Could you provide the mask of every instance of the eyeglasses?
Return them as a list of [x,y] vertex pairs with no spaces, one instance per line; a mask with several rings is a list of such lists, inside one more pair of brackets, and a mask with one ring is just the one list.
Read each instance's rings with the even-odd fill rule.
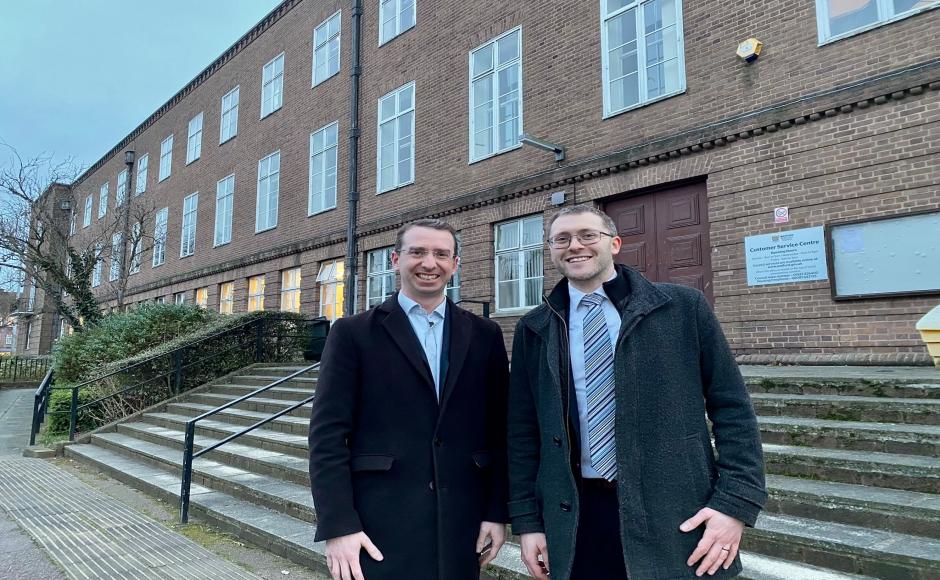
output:
[[584,230],[575,234],[559,234],[547,240],[550,247],[557,249],[563,249],[569,247],[573,236],[584,246],[596,244],[600,240],[602,236],[615,237],[614,235],[606,232],[591,230]]
[[431,251],[426,248],[409,248],[403,251],[411,258],[421,260],[428,256],[430,253],[436,260],[449,260],[453,258],[453,253],[448,250],[435,250]]

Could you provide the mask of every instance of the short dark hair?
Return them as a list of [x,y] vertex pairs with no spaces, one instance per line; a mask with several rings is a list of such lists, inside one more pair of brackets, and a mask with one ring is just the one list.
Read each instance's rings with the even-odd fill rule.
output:
[[549,234],[552,226],[558,218],[570,215],[592,214],[600,218],[607,229],[609,234],[613,236],[617,236],[617,228],[613,219],[607,214],[590,204],[581,204],[563,208],[551,217],[548,223],[547,230]]
[[406,232],[415,227],[420,227],[449,232],[453,238],[454,242],[454,256],[459,255],[459,250],[458,235],[456,229],[451,225],[443,220],[428,218],[424,218],[407,223],[401,226],[397,232],[394,250],[397,254],[401,253],[403,245],[403,239]]

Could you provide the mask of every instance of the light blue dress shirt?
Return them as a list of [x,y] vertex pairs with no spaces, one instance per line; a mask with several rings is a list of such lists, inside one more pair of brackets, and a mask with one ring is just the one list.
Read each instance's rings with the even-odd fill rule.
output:
[[440,362],[443,339],[445,318],[447,302],[445,298],[431,313],[426,312],[422,306],[408,297],[402,292],[398,292],[398,303],[406,314],[418,340],[422,347],[432,375],[438,399],[440,399]]
[[[592,466],[590,457],[587,398],[585,380],[583,325],[584,318],[590,308],[580,302],[587,293],[582,292],[569,283],[569,338],[571,365],[579,415],[581,446],[581,473],[583,478],[600,478],[601,476]],[[616,353],[616,345],[621,323],[621,316],[601,286],[593,292],[604,298],[601,303],[611,341],[612,352]]]

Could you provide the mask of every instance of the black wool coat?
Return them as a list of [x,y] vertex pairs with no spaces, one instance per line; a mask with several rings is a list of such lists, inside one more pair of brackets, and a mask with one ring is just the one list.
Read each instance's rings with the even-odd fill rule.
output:
[[[620,312],[622,321],[614,357],[616,410],[615,421],[621,537],[624,559],[631,580],[694,578],[695,568],[685,564],[701,537],[705,526],[684,534],[678,526],[706,505],[752,526],[766,498],[761,447],[755,414],[743,381],[716,318],[701,292],[687,287],[649,282],[632,269],[617,265],[618,276],[603,287]],[[580,471],[580,437],[567,342],[568,286],[563,279],[542,305],[521,318],[516,329],[513,350],[508,429],[510,511],[513,533],[546,532],[552,579],[569,580],[579,518],[576,472]],[[734,576],[742,570],[739,558],[729,570],[719,570],[713,578]],[[706,416],[713,423],[714,449],[709,434]]]
[[502,333],[494,322],[477,317],[448,301],[445,320],[445,360],[440,404],[421,345],[395,295],[374,309],[335,322],[325,346],[311,418],[309,436],[311,486],[317,517],[316,541],[364,531],[384,555],[382,563],[372,560],[364,550],[360,557],[366,580],[478,580],[479,568],[475,547],[481,521],[508,522],[505,440],[508,364]]

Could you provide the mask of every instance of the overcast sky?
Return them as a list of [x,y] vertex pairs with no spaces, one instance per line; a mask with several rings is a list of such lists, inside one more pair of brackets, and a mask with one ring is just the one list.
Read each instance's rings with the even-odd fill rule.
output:
[[[161,0],[157,2],[103,0],[0,0],[0,140],[14,147],[26,159],[45,153],[60,161],[70,157],[85,168],[94,163],[275,7],[281,0]],[[7,163],[7,154],[0,154],[0,163]]]

